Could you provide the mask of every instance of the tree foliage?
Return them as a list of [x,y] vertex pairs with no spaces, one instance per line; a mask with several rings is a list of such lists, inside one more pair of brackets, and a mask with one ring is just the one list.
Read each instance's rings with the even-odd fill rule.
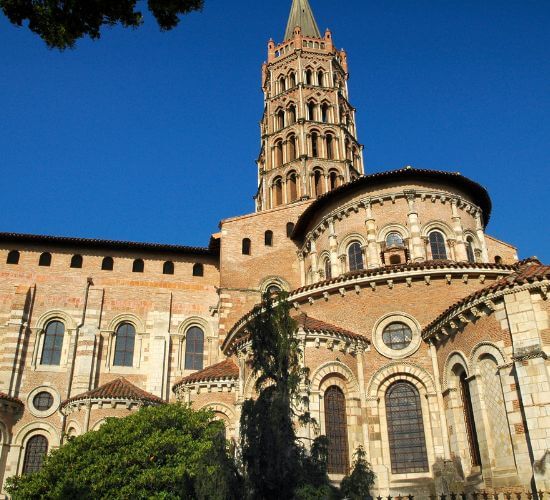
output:
[[341,491],[345,498],[352,500],[363,500],[370,499],[370,489],[374,483],[376,476],[366,458],[366,453],[363,447],[359,445],[354,454],[354,462],[352,472],[342,480],[341,487]]
[[290,308],[285,293],[280,293],[274,302],[273,296],[265,295],[263,305],[256,309],[254,319],[250,322],[251,348],[250,368],[256,380],[257,399],[244,401],[241,417],[241,448],[245,474],[246,493],[249,498],[273,499],[298,497],[308,498],[301,493],[326,488],[330,491],[326,469],[326,439],[314,442],[311,452],[307,452],[297,437],[294,423],[297,419],[302,424],[313,422],[307,410],[308,398],[307,393],[308,371],[301,363],[302,355],[300,343],[297,334],[297,325],[290,315]]
[[[18,26],[22,26],[24,22],[28,22],[28,28],[42,38],[50,48],[64,49],[73,47],[78,39],[87,36],[93,39],[98,39],[101,35],[101,29],[105,26],[119,25],[134,28],[140,26],[143,21],[143,14],[136,8],[137,0],[0,0],[0,8],[12,23]],[[201,9],[205,0],[147,0],[147,6],[162,30],[169,30],[178,25],[181,16]]]
[[171,404],[144,408],[126,418],[109,418],[100,429],[71,439],[59,449],[51,452],[39,472],[8,479],[8,491],[14,500],[23,499],[57,499],[76,498],[80,500],[97,499],[172,499],[187,498],[224,500],[240,498],[240,485],[233,465],[225,450],[225,440],[222,433],[223,423],[214,420],[210,411],[194,411],[185,405]]

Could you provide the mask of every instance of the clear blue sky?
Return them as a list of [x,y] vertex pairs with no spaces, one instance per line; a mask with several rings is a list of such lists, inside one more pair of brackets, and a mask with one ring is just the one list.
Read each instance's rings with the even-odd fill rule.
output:
[[[0,199],[0,231],[7,231],[196,245],[206,245],[220,219],[252,211],[257,178],[254,160],[259,150],[259,121],[261,114],[260,65],[266,57],[266,41],[271,37],[280,42],[291,2],[205,0],[205,11],[184,18],[179,28],[162,34],[150,16],[139,30],[108,29],[99,41],[82,40],[74,51],[49,51],[40,39],[25,29],[16,29],[0,14],[0,163],[3,189]],[[356,0],[350,1],[310,0],[320,28],[331,27],[336,44],[348,51],[350,67],[350,98],[357,110],[359,140],[365,145],[366,171],[373,172],[411,166],[458,171],[488,187],[494,206],[488,233],[517,245],[522,258],[533,254],[550,263],[549,183],[550,165],[550,1],[544,0]]]

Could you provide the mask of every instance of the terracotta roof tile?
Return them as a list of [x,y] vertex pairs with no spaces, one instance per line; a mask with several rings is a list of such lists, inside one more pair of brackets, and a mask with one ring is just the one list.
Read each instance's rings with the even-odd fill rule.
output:
[[18,398],[10,396],[2,392],[0,392],[0,400],[2,400],[13,403],[18,404],[22,406],[24,406],[23,402]]
[[208,381],[224,379],[237,379],[239,375],[239,369],[232,359],[228,358],[223,361],[196,372],[188,376],[183,378],[174,385],[174,387],[184,384],[204,381]]
[[152,394],[141,389],[122,377],[113,380],[97,388],[75,396],[65,401],[61,404],[62,407],[76,401],[96,399],[97,400],[116,400],[139,401],[155,403],[160,404],[166,401]]
[[334,325],[311,317],[304,313],[301,313],[295,318],[298,323],[304,330],[312,332],[327,332],[343,336],[354,339],[367,340],[364,336],[358,334]]

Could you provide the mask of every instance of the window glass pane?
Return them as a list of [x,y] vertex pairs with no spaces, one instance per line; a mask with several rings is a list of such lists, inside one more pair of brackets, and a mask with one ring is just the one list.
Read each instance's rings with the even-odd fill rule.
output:
[[203,368],[204,337],[203,331],[197,327],[192,327],[187,331],[186,340],[185,369],[194,370],[199,370]]
[[124,323],[118,327],[116,334],[115,345],[115,352],[113,364],[116,366],[133,366],[133,361],[135,342],[135,330],[134,326],[128,323]]
[[409,346],[412,340],[412,330],[405,324],[398,321],[387,326],[383,331],[382,338],[385,345],[394,350],[402,350]]
[[407,382],[397,382],[390,387],[386,394],[386,409],[392,473],[411,473],[428,471],[428,464],[420,399],[417,389]]
[[33,405],[37,410],[41,411],[45,411],[51,408],[53,404],[53,396],[49,392],[43,391],[37,394],[33,399]]
[[397,246],[403,246],[403,240],[400,234],[396,232],[392,232],[387,235],[386,239],[386,243],[388,247]]
[[349,467],[349,461],[345,397],[339,386],[330,386],[325,393],[324,402],[326,429],[326,435],[329,442],[328,451],[328,473],[347,474]]
[[41,360],[41,364],[50,365],[58,365],[60,364],[64,333],[64,324],[59,321],[52,321],[47,325],[44,336],[44,340]]
[[473,263],[475,263],[475,256],[473,248],[473,244],[471,239],[466,240],[466,250],[468,262]]
[[38,435],[29,439],[26,447],[23,468],[23,473],[26,474],[39,471],[42,467],[45,456],[48,450],[48,444],[47,440],[44,436]]
[[443,260],[447,259],[447,255],[446,251],[444,238],[442,234],[438,231],[434,231],[429,235],[430,247],[431,247],[432,259],[437,260]]
[[355,242],[350,245],[348,249],[349,265],[349,270],[352,271],[363,269],[363,257],[361,247],[358,242]]

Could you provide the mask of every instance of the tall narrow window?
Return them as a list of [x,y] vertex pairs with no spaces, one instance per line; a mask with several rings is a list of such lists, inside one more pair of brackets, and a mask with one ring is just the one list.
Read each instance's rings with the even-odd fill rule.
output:
[[165,261],[163,265],[163,274],[169,275],[173,275],[174,273],[174,263],[171,261]]
[[15,250],[13,250],[8,253],[6,261],[7,264],[16,265],[19,263],[20,255],[19,251]]
[[288,161],[292,161],[296,159],[296,137],[293,135],[291,135],[288,140]]
[[283,110],[279,110],[277,114],[277,130],[284,128],[285,124],[285,119],[284,121],[285,115]]
[[195,263],[193,266],[193,268],[192,275],[196,277],[202,277],[204,274],[204,267],[202,263]]
[[279,167],[283,165],[283,145],[281,140],[280,140],[275,143],[275,167]]
[[351,160],[352,160],[352,152],[350,143],[348,139],[346,139],[345,143],[346,155],[346,159]]
[[279,88],[280,92],[284,92],[286,89],[286,84],[284,76],[281,76],[279,80]]
[[319,70],[317,74],[318,84],[320,87],[324,86],[324,75],[323,71]]
[[474,252],[474,248],[473,241],[472,237],[468,237],[465,243],[468,262],[473,263],[477,262],[476,261]]
[[332,190],[338,187],[338,173],[335,171],[331,171],[329,174],[329,184],[330,190]]
[[286,234],[288,238],[290,238],[293,232],[295,225],[294,223],[290,222],[289,221],[286,225]]
[[428,471],[428,463],[420,398],[417,390],[411,383],[400,381],[393,384],[387,391],[385,399],[392,474],[423,472]]
[[133,325],[129,323],[123,323],[117,328],[115,342],[115,349],[113,365],[116,366],[122,366],[131,367],[133,364],[135,341],[135,329]]
[[314,184],[315,196],[320,196],[323,192],[323,185],[322,187],[323,179],[323,175],[321,171],[319,170],[315,170],[314,173]]
[[276,207],[281,205],[283,200],[282,199],[282,179],[279,177],[274,180],[273,189],[273,206]]
[[307,105],[308,115],[308,120],[313,121],[315,120],[315,103],[310,101]]
[[294,88],[296,85],[296,76],[294,72],[291,72],[289,75],[289,88]]
[[429,235],[429,239],[432,256],[432,260],[443,260],[447,259],[447,255],[444,238],[441,232],[437,231],[432,231]]
[[265,246],[272,246],[273,244],[273,233],[271,230],[267,230],[264,234],[264,242]]
[[326,137],[326,148],[327,158],[330,159],[334,159],[334,142],[333,137],[331,134],[327,134]]
[[305,81],[306,85],[312,85],[313,73],[311,69],[307,69],[305,73]]
[[51,321],[45,328],[43,345],[41,359],[41,364],[46,365],[60,365],[63,344],[65,328],[64,324],[59,321]]
[[325,103],[323,103],[321,107],[321,119],[323,123],[327,123],[328,121],[328,105]]
[[200,328],[193,326],[187,331],[186,338],[185,367],[186,370],[199,370],[203,368],[204,340],[204,333]]
[[137,259],[133,261],[132,272],[139,273],[145,272],[144,271],[144,261],[141,259]]
[[103,270],[112,271],[114,266],[114,261],[112,257],[104,257],[102,261],[101,269]]
[[295,124],[296,120],[296,107],[293,105],[291,105],[288,109],[287,114],[288,120],[288,124],[291,125]]
[[349,269],[351,271],[360,270],[364,268],[363,257],[361,246],[359,242],[354,242],[349,245],[348,249],[348,253]]
[[244,238],[242,241],[242,254],[245,255],[250,255],[251,253],[251,240],[248,238]]
[[311,135],[311,142],[312,156],[314,157],[318,157],[318,134],[315,132],[314,131]]
[[327,279],[327,280],[332,278],[332,274],[330,258],[327,257],[324,262],[324,269],[325,279]]
[[27,474],[37,472],[41,469],[46,455],[48,451],[48,442],[45,436],[39,435],[35,435],[28,440],[26,446],[23,467],[23,474]]
[[77,255],[73,255],[71,259],[70,266],[72,268],[82,268],[83,262],[83,258],[81,255],[75,254]]
[[295,172],[291,172],[288,176],[287,181],[288,193],[289,201],[295,201],[297,198],[297,176]]
[[326,430],[326,434],[328,441],[328,472],[335,474],[347,474],[349,467],[349,459],[347,429],[345,396],[340,388],[336,386],[330,386],[326,391],[324,397],[324,403]]
[[481,462],[479,446],[477,435],[471,398],[468,381],[467,380],[466,374],[463,370],[459,377],[460,383],[460,389],[462,401],[462,407],[464,416],[469,449],[472,466],[480,466]]
[[41,254],[39,258],[39,266],[47,267],[51,265],[51,263],[52,257],[50,253],[46,252],[45,252]]

